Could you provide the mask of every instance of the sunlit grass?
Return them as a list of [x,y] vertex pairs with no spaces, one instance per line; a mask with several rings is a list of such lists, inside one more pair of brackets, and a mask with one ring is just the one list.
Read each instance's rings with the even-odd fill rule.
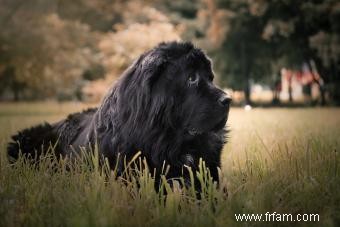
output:
[[[146,169],[137,172],[130,168],[126,175],[130,180],[116,180],[114,172],[110,172],[107,168],[96,165],[98,157],[94,155],[88,157],[87,161],[79,161],[66,171],[66,161],[44,158],[39,164],[39,168],[35,168],[21,160],[10,167],[6,160],[5,147],[10,135],[19,129],[44,121],[53,122],[62,118],[68,113],[88,107],[81,104],[40,104],[0,104],[0,150],[0,226],[168,226],[197,226],[292,225],[286,222],[257,222],[247,223],[236,222],[234,213],[261,213],[272,212],[297,214],[302,213],[320,213],[320,222],[294,223],[305,226],[336,226],[340,224],[340,160],[339,156],[340,140],[340,109],[254,109],[247,112],[242,109],[232,109],[229,121],[230,137],[223,153],[221,175],[222,185],[228,186],[228,196],[209,182],[200,201],[195,198],[195,193],[190,189],[171,188],[166,184],[162,185],[168,192],[166,201],[162,192],[156,194],[151,172]],[[210,181],[203,166],[199,177],[202,182]]]

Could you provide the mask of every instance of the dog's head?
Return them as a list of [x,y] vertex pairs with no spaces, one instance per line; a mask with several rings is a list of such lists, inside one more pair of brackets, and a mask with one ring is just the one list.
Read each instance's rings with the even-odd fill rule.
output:
[[230,97],[224,92],[213,84],[214,75],[210,61],[204,53],[189,43],[170,42],[172,43],[163,43],[143,54],[127,69],[103,101],[97,115],[97,132],[101,137],[102,144],[110,144],[110,149],[122,151],[129,150],[141,150],[145,152],[150,152],[154,163],[162,164],[162,160],[175,159],[180,151],[183,144],[199,138],[203,135],[216,132],[219,138],[224,136],[224,127],[228,117]]
[[148,150],[158,149],[162,146],[168,146],[172,139],[171,146],[164,149],[177,150],[183,139],[190,139],[206,133],[223,130],[228,117],[229,106],[231,98],[224,92],[213,84],[214,75],[210,61],[204,53],[189,43],[170,42],[161,44],[140,56],[124,73],[121,78],[105,98],[99,111],[98,131],[104,135],[113,128],[121,138],[114,140],[127,142],[125,146]]
[[[176,130],[180,130],[192,136],[195,136],[207,132],[220,130],[224,127],[228,117],[229,107],[231,97],[213,84],[214,74],[212,70],[211,62],[201,50],[193,47],[191,43],[181,43],[173,42],[171,43],[163,43],[140,57],[135,66],[134,81],[138,83],[143,94],[138,94],[140,105],[147,109],[143,110],[144,115],[148,115],[151,124],[158,124],[164,127],[169,126]],[[147,97],[148,101],[142,99]]]

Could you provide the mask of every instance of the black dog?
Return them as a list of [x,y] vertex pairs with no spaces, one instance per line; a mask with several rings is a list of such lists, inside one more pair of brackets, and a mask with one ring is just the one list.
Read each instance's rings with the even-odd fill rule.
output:
[[129,161],[139,150],[146,159],[150,169],[155,169],[158,177],[165,164],[171,166],[166,178],[184,177],[185,183],[190,185],[189,174],[182,170],[184,165],[190,166],[193,170],[197,170],[200,157],[204,160],[214,180],[218,182],[218,170],[221,152],[225,139],[226,130],[224,128],[228,117],[230,97],[213,84],[214,75],[211,67],[211,63],[203,52],[189,43],[170,42],[172,43],[163,43],[143,54],[124,72],[120,79],[107,94],[98,109],[93,109],[80,113],[72,114],[66,119],[52,125],[47,124],[24,130],[13,136],[13,141],[8,146],[8,153],[12,160],[18,158],[19,152],[25,155],[41,154],[42,145],[57,142],[56,151],[58,155],[66,156],[79,151],[80,146],[87,147],[98,143],[99,151],[109,161],[111,168],[115,168],[118,162],[118,175],[123,169],[123,162],[118,160],[117,157],[124,157]]

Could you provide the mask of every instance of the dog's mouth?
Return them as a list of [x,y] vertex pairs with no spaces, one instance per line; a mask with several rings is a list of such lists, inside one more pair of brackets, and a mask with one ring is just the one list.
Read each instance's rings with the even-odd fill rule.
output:
[[206,132],[216,132],[224,128],[226,124],[228,117],[228,115],[224,117],[219,121],[211,127],[205,130],[204,129],[200,129],[193,127],[187,129],[187,132],[190,134],[188,135],[195,136],[200,135]]
[[209,131],[218,131],[224,128],[226,124],[227,120],[227,116],[225,117],[224,117]]

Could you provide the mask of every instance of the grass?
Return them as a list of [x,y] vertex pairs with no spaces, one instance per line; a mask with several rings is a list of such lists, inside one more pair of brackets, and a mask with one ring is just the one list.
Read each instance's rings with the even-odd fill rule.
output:
[[[224,148],[221,173],[222,183],[228,186],[228,198],[222,191],[208,184],[204,197],[200,200],[195,199],[194,193],[176,188],[170,191],[165,203],[164,196],[153,191],[153,180],[147,170],[133,175],[131,182],[115,181],[113,175],[107,169],[81,162],[70,170],[66,171],[65,163],[52,163],[45,158],[36,169],[21,160],[11,167],[6,160],[5,148],[10,135],[20,129],[45,121],[52,122],[63,118],[67,113],[83,109],[88,106],[81,104],[58,104],[54,103],[16,104],[7,103],[0,106],[0,226],[205,226],[286,226],[290,225],[307,226],[340,226],[340,216],[340,109],[331,108],[303,109],[254,109],[248,112],[238,108],[231,109],[229,124],[231,130],[229,142]],[[276,221],[264,222],[236,222],[235,214],[245,213],[265,214],[266,212],[284,214],[320,214],[319,222],[280,222]],[[54,164],[60,166],[56,171]],[[97,158],[91,155],[90,160]]]

